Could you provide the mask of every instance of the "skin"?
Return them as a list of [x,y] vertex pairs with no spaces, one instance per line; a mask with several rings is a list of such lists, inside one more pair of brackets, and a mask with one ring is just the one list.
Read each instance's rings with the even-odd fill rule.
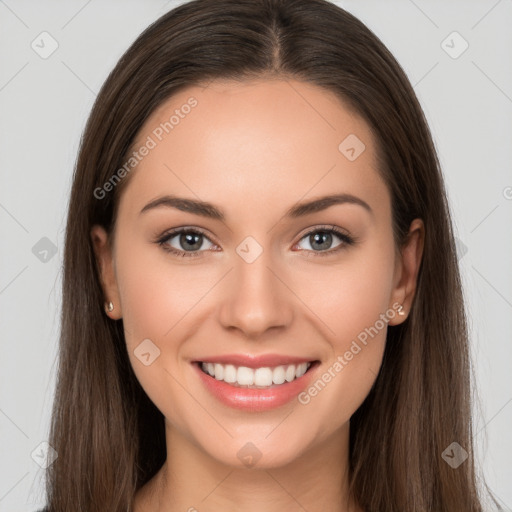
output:
[[[398,250],[392,236],[390,194],[377,169],[375,141],[367,124],[333,94],[310,84],[294,81],[262,79],[244,82],[214,81],[207,88],[191,87],[170,98],[148,118],[133,147],[139,147],[157,126],[194,95],[199,104],[139,163],[121,197],[112,247],[101,225],[91,231],[106,300],[114,302],[114,311],[105,313],[114,320],[123,318],[128,354],[138,380],[166,419],[167,460],[161,470],[135,495],[135,511],[275,511],[290,510],[362,512],[347,496],[349,420],[370,391],[382,363],[387,327],[382,328],[307,405],[294,400],[274,410],[259,413],[235,410],[219,402],[208,393],[191,365],[191,361],[228,353],[285,354],[321,361],[316,376],[321,376],[361,333],[397,302],[403,304],[405,315],[389,319],[388,326],[405,321],[414,295],[423,248],[424,226],[418,218],[411,225],[408,243]],[[199,257],[178,257],[167,252],[154,241],[170,229],[183,226],[200,228],[206,233]],[[165,194],[208,201],[224,211],[225,222],[162,206],[139,214],[145,204]],[[286,219],[285,212],[296,203],[336,193],[349,193],[365,201],[373,211],[351,203],[338,204],[300,218]],[[308,234],[325,224],[337,226],[358,240],[324,257],[317,255],[344,244],[335,234],[329,247],[318,247]],[[149,338],[161,352],[151,365],[145,367],[133,353],[142,340]],[[248,264],[235,250],[248,235],[254,238],[264,250],[254,262]],[[350,134],[355,134],[367,148],[352,162],[337,147]],[[248,469],[236,454],[249,441],[262,453],[256,465]],[[177,235],[166,243],[185,252]]]

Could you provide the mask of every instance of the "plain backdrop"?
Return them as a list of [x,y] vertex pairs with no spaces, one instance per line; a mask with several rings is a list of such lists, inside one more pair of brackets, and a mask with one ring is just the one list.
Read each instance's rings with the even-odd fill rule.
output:
[[[117,1],[0,0],[0,308],[1,318],[0,387],[0,512],[33,511],[44,504],[44,469],[37,461],[45,449],[54,390],[60,308],[61,274],[66,208],[80,136],[96,95],[105,78],[125,50],[147,25],[181,2],[157,0]],[[411,79],[429,121],[442,164],[458,238],[459,261],[463,277],[471,330],[471,343],[479,400],[475,400],[476,459],[504,510],[512,510],[512,342],[512,78],[512,0],[445,1],[419,0],[349,0],[337,3],[363,20],[390,49]]]

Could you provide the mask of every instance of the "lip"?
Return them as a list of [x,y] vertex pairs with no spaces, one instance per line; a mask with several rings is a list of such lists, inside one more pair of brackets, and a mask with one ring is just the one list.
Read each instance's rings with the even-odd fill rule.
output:
[[[298,362],[312,362],[311,366],[305,374],[291,382],[286,382],[279,385],[274,385],[266,389],[253,389],[233,386],[223,381],[218,380],[203,371],[200,366],[200,362],[194,361],[192,365],[197,373],[201,381],[209,392],[223,404],[233,408],[250,412],[260,412],[273,409],[284,405],[292,400],[309,385],[320,364],[318,360],[308,360],[296,358]],[[225,356],[214,362],[226,362],[226,364],[234,364],[227,362]],[[250,366],[253,368],[262,366],[259,359],[256,365],[255,360],[251,361],[257,366]],[[213,358],[206,360],[213,363]],[[237,365],[243,367],[245,363]],[[290,357],[285,360],[290,362]]]
[[298,364],[316,361],[314,358],[309,358],[298,357],[276,354],[264,354],[260,355],[226,354],[227,355],[207,357],[193,361],[195,363],[206,362],[224,364],[230,364],[236,366],[242,366],[254,369],[264,367],[275,367],[283,365]]

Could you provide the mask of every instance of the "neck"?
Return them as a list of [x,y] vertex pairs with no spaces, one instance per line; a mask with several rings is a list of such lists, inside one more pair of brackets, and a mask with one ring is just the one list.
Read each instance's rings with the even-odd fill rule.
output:
[[243,510],[247,512],[280,512],[291,509],[328,512],[362,512],[350,499],[348,493],[348,441],[349,427],[348,423],[330,437],[301,454],[286,466],[258,468],[258,464],[251,468],[229,466],[222,464],[166,423],[167,460],[157,474],[137,493],[134,512],[198,512],[220,510],[227,512]]

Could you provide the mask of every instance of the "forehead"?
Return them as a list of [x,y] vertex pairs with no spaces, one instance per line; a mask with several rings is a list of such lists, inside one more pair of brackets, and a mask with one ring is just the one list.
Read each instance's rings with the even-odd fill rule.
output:
[[160,105],[145,122],[132,147],[136,151],[144,146],[150,148],[140,160],[130,176],[130,181],[121,198],[121,208],[125,210],[140,210],[146,202],[164,193],[171,193],[227,205],[224,209],[229,212],[229,208],[260,208],[265,204],[282,204],[283,208],[301,199],[335,191],[364,195],[368,201],[377,200],[387,193],[377,170],[375,143],[370,128],[363,119],[331,92],[317,86],[293,80],[257,80],[242,82],[216,80],[205,87],[194,86],[184,89]]

